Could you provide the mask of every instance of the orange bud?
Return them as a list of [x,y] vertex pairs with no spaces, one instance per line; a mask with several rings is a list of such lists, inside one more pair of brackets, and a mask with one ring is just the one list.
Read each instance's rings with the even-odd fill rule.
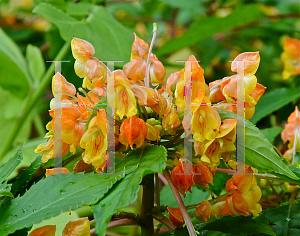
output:
[[256,72],[259,66],[260,61],[260,57],[259,52],[246,52],[238,55],[234,60],[231,65],[231,68],[232,72],[238,72],[238,65],[242,64],[238,62],[245,62],[243,63],[244,71],[244,75],[247,76],[254,75]]
[[[162,63],[160,62],[154,54],[151,54],[149,61],[150,68],[149,75],[150,83],[152,83],[154,85],[160,84],[162,83],[166,73],[166,70]],[[142,69],[142,73],[145,78],[146,75],[146,70],[147,64],[145,63]]]
[[94,47],[88,42],[82,39],[77,38],[73,37],[71,44],[72,53],[74,58],[81,63],[85,63],[93,54],[94,56],[95,51]]
[[208,221],[211,215],[211,205],[208,200],[203,200],[196,208],[196,212],[195,216],[198,220],[203,221]]
[[232,196],[232,201],[233,207],[236,212],[245,215],[243,216],[249,215],[249,206],[247,202],[243,196],[238,192],[234,192]]
[[149,50],[149,46],[145,41],[141,39],[134,33],[133,32],[135,39],[132,46],[131,59],[132,60],[138,57],[144,57],[148,55]]
[[120,128],[120,132],[119,139],[120,142],[128,147],[128,143],[133,150],[133,146],[134,142],[136,144],[136,148],[139,148],[144,142],[147,135],[147,131],[148,129],[146,124],[143,119],[137,118],[135,115],[131,117],[126,119],[125,119]]
[[299,58],[300,48],[300,40],[291,38],[286,38],[283,44],[283,48],[287,55],[291,60]]
[[90,234],[90,222],[88,218],[86,217],[82,218],[81,218],[73,220],[67,223],[67,224],[63,230],[62,235],[63,236],[89,236]]
[[144,76],[142,72],[142,67],[143,69],[144,64],[146,64],[146,58],[143,58],[139,57],[132,60],[132,61],[124,65],[123,70],[127,78],[129,78],[134,81],[141,80],[145,79],[144,78]]
[[[208,187],[208,183],[212,184],[213,186],[213,176],[214,176],[212,171],[205,165],[200,162],[197,162],[197,165],[195,169],[195,173],[199,173],[196,175],[195,175],[194,179],[196,183],[197,184],[201,186],[202,185]],[[200,172],[201,175],[199,175]]]
[[75,173],[79,172],[83,172],[88,173],[92,171],[92,165],[90,164],[85,163],[83,160],[84,159],[81,159],[75,163],[73,167],[73,172]]
[[54,225],[45,225],[47,226],[40,227],[32,231],[28,236],[55,236],[56,228],[56,226]]
[[[177,84],[180,80],[180,73],[179,71],[174,73],[173,73],[168,77],[166,85],[166,89],[170,97],[173,93],[171,90],[173,86]],[[172,89],[175,90],[175,89],[176,88]]]
[[181,227],[184,223],[185,222],[182,214],[180,209],[178,208],[174,208],[174,209],[170,207],[167,207],[167,209],[169,213],[169,217],[174,226],[179,227]]
[[[76,90],[75,86],[71,83],[69,83],[61,73],[57,72],[52,78],[52,91],[54,98],[55,96],[55,94],[58,93],[64,92],[74,96],[76,92]],[[69,97],[68,95],[62,94],[62,99],[68,99]]]
[[63,168],[56,168],[50,169],[46,169],[46,177],[50,177],[48,176],[53,175],[62,173],[66,174],[64,173],[70,173],[70,172],[67,168],[61,167]]
[[193,173],[195,173],[195,171],[192,165],[185,163],[182,162],[180,158],[179,161],[179,165],[173,168],[173,169],[171,173],[171,178],[172,182],[179,192],[185,197],[188,190],[189,191],[191,192],[191,187],[195,186],[194,177]]

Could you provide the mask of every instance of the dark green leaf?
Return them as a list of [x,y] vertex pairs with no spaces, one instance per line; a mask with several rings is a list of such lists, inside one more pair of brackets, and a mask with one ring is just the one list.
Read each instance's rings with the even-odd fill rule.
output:
[[289,235],[290,236],[296,236],[300,235],[300,203],[294,203],[289,212],[289,204],[284,205],[277,208],[270,209],[263,211],[263,213],[274,225],[272,225],[273,230],[275,231],[276,235],[285,236]]
[[266,137],[269,141],[271,143],[273,143],[275,139],[280,133],[283,129],[283,127],[275,126],[277,127],[274,127],[263,129],[261,131]]
[[28,43],[26,50],[26,58],[28,62],[28,68],[32,78],[33,78],[38,81],[41,79],[44,74],[46,69],[45,66],[45,62],[43,59],[43,57],[39,48],[33,45],[29,44]]
[[16,154],[9,160],[5,163],[0,165],[0,183],[2,183],[13,171],[21,162],[22,158],[22,154],[21,149],[18,149]]
[[79,21],[60,10],[46,3],[41,3],[32,11],[39,14],[44,17],[57,26],[63,39],[70,42],[73,36],[89,41],[94,47],[96,52],[95,56],[104,61],[108,60],[123,61],[121,64],[125,64],[130,58],[131,46],[134,40],[133,35],[130,31],[113,18],[110,14],[106,12],[105,8],[99,6],[95,6],[92,12],[86,20]]
[[6,182],[6,181],[0,184],[0,197],[3,196],[7,196],[12,198],[14,197],[12,193],[9,191],[11,191],[11,187],[10,183],[9,186]]
[[255,124],[263,118],[277,110],[283,107],[300,97],[299,89],[295,88],[280,88],[272,91],[262,96],[260,100],[258,102],[255,108],[255,113],[253,117],[249,120],[254,124]]
[[127,175],[125,178],[118,182],[100,202],[92,208],[96,222],[96,233],[99,235],[104,235],[108,224],[112,216],[117,210],[117,209],[125,207],[135,201],[138,189],[143,177],[148,174],[161,172],[166,166],[167,155],[165,147],[160,146],[146,146],[144,149],[140,148],[128,154],[122,161],[118,163],[116,168],[116,172],[122,171],[125,166],[125,171]]
[[30,226],[41,221],[58,215],[63,212],[76,209],[84,205],[89,205],[96,204],[122,175],[108,175],[89,173],[91,174],[77,173],[72,173],[68,174],[59,174],[52,176],[50,176],[34,185],[22,196],[5,203],[0,209],[0,229],[1,235],[7,235],[25,227],[26,226]]
[[225,185],[226,183],[231,177],[230,175],[217,172],[216,172],[214,177],[213,180],[213,184],[215,185],[210,185],[209,188],[212,192],[218,196],[219,196],[222,190],[225,189]]
[[31,83],[29,75],[26,69],[27,67],[25,59],[18,47],[5,33],[0,27],[0,39],[1,43],[0,46],[0,86],[4,89],[8,91],[18,97],[23,98],[28,94],[30,87]]
[[226,32],[234,28],[248,23],[257,20],[263,16],[257,5],[251,4],[236,7],[230,15],[224,18],[222,18],[215,16],[206,17],[194,22],[183,35],[179,37],[167,42],[156,54],[158,57],[162,55],[167,54],[185,47],[190,46],[207,39],[210,38],[217,33]]
[[[272,144],[268,141],[261,131],[250,122],[245,120],[245,147],[241,146],[241,149],[245,148],[245,163],[257,169],[262,172],[266,172],[271,173],[277,175],[285,176],[292,179],[296,180],[300,179],[288,168],[288,166],[284,164],[279,156],[275,151]],[[218,111],[222,120],[227,119],[237,118],[237,115],[231,112],[224,111],[219,109]],[[238,119],[244,120],[244,119],[238,116]],[[241,142],[238,142],[238,145],[242,145]]]

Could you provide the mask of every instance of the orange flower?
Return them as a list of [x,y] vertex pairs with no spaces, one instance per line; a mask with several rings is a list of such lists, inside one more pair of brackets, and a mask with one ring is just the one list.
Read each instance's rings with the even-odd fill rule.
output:
[[132,150],[133,148],[133,144],[136,144],[136,148],[137,148],[141,147],[145,140],[147,135],[147,131],[148,129],[146,124],[143,119],[137,118],[135,115],[131,117],[126,119],[125,119],[120,128],[120,131],[119,140],[122,144],[126,145],[126,148],[128,148],[128,143],[130,146]]
[[198,63],[196,58],[192,55],[188,58],[188,59],[186,63],[185,68],[180,71],[180,81],[177,83],[175,93],[176,102],[175,100],[176,105],[182,109],[183,111],[185,108],[185,91],[186,81],[185,74],[188,69],[189,66],[191,70],[192,95],[191,98],[192,103],[196,102],[194,101],[198,95],[198,91],[201,90],[203,91],[203,94],[206,94],[206,91],[210,92],[209,91],[205,82],[203,74],[204,74],[204,71]]
[[73,37],[71,44],[72,53],[74,58],[81,63],[85,63],[95,52],[94,47],[88,42],[82,39],[77,38]]
[[203,200],[196,208],[195,216],[198,220],[203,221],[208,221],[211,215],[211,205],[208,200]]
[[210,100],[205,96],[203,90],[199,90],[197,96],[194,100],[192,108],[193,115],[192,116],[192,130],[193,136],[195,141],[202,142],[206,139],[208,140],[212,140],[216,137],[216,132],[219,128],[221,121],[218,113],[216,109],[215,108],[211,108],[210,104],[211,104]]
[[82,218],[81,218],[73,220],[67,223],[67,224],[63,230],[62,235],[63,236],[86,236],[90,235],[90,222],[88,218],[86,217]]
[[[91,98],[93,102],[93,103],[86,97],[81,96],[78,92],[77,94],[78,102],[78,108],[81,113],[81,119],[88,119],[92,112],[87,110],[87,108],[94,108],[95,104],[97,104],[99,101],[98,97],[94,96],[94,97],[92,96]],[[90,95],[90,92],[89,93]]]
[[110,82],[108,86],[109,86],[108,91],[115,91],[114,102],[110,96],[108,97],[108,101],[110,105],[110,106],[115,107],[115,112],[122,120],[125,114],[128,118],[133,116],[137,113],[136,102],[134,95],[134,94],[130,88],[130,82],[125,76],[124,72],[121,70],[117,70],[112,73],[112,74],[109,79]]
[[83,154],[83,160],[88,164],[92,164],[93,166],[97,166],[101,165],[106,162],[105,161],[107,146],[107,122],[105,109],[102,109],[98,111],[97,116],[93,117],[90,122],[88,128],[88,129],[83,135],[80,141],[80,144],[81,148],[85,149],[84,153]]
[[63,168],[58,168],[46,169],[46,177],[50,177],[48,176],[53,175],[61,173],[70,173],[70,172],[67,168],[61,167]]
[[[238,55],[234,60],[231,65],[231,71],[234,72],[239,72],[239,70],[238,66],[242,66],[244,70],[243,69],[244,76],[249,77],[247,76],[251,76],[255,74],[259,66],[260,61],[260,57],[259,52],[246,52]],[[243,62],[242,64],[240,63]]]
[[195,186],[194,177],[193,173],[195,173],[195,171],[192,165],[185,163],[182,162],[180,158],[179,161],[179,165],[173,168],[173,169],[171,173],[171,178],[172,182],[179,192],[185,197],[188,190],[189,191],[191,192],[191,187]]
[[[174,92],[176,87],[177,86],[173,86],[176,85],[180,80],[180,73],[179,71],[174,73],[173,73],[168,77],[166,85],[166,89],[168,93],[169,97],[170,96],[174,93],[170,90],[172,89]],[[172,88],[175,87],[174,89]]]
[[141,39],[134,33],[133,32],[135,39],[132,46],[131,55],[131,60],[132,60],[139,57],[146,57],[148,54],[149,50],[149,46],[145,41]]
[[56,228],[56,226],[54,225],[45,225],[47,226],[43,226],[36,229],[32,231],[29,235],[30,236],[55,236]]
[[182,214],[180,209],[178,208],[174,208],[174,209],[170,207],[167,207],[167,209],[169,213],[169,217],[171,221],[175,227],[180,227],[184,225],[185,221]]
[[[194,178],[195,183],[201,186],[205,186],[208,187],[208,183],[211,183],[209,184],[213,185],[213,178],[215,171],[211,171],[208,167],[200,162],[197,162],[197,166],[195,168],[195,173],[199,173],[195,175]],[[199,175],[200,174],[202,175]]]
[[170,111],[168,115],[163,116],[162,125],[165,130],[169,130],[172,131],[173,129],[174,133],[175,133],[177,129],[176,129],[181,123],[177,114],[174,107],[173,109],[172,107],[171,113]]
[[[54,98],[56,94],[59,93],[63,92],[74,96],[76,94],[76,90],[75,86],[71,83],[69,83],[61,73],[57,72],[52,78],[52,91]],[[62,94],[61,99],[69,99],[69,96],[65,94]]]
[[291,38],[286,38],[283,44],[283,48],[284,52],[281,55],[281,59],[284,64],[284,69],[282,73],[283,79],[288,79],[292,76],[300,74],[300,40]]
[[[162,63],[160,62],[154,54],[151,54],[149,60],[149,64],[150,68],[149,73],[149,77],[150,83],[151,83],[155,86],[162,83],[166,73],[166,70]],[[147,64],[146,62],[143,66],[142,71],[143,77],[146,77],[146,68]]]

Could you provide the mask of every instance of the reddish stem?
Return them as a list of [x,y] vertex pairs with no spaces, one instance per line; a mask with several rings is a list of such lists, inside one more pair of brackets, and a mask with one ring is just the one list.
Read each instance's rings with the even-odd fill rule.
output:
[[162,215],[161,215],[159,219],[158,215],[152,214],[153,218],[154,218],[158,221],[165,225],[171,230],[175,230],[176,228],[169,219]]
[[158,176],[160,180],[161,180],[164,185],[168,185],[168,182],[164,175],[160,173],[158,173]]

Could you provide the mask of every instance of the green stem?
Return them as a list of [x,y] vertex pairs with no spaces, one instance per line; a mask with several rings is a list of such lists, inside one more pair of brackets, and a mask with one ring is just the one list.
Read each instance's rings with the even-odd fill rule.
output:
[[148,118],[148,114],[144,106],[141,106],[143,110],[145,119],[147,120]]
[[[47,87],[49,86],[49,83],[51,79],[54,74],[54,64],[53,62],[46,72],[43,77],[40,84],[30,92],[32,95],[28,100],[27,98],[25,105],[22,109],[13,126],[10,133],[8,135],[1,151],[0,156],[0,161],[10,149],[20,130],[26,119],[37,103]],[[54,60],[58,61],[62,60],[69,51],[70,43],[71,42],[66,42],[59,52]]]
[[33,122],[38,134],[38,135],[43,137],[44,136],[46,131],[45,126],[44,126],[41,118],[40,115],[39,115],[37,110],[35,108],[35,111],[33,117]]

